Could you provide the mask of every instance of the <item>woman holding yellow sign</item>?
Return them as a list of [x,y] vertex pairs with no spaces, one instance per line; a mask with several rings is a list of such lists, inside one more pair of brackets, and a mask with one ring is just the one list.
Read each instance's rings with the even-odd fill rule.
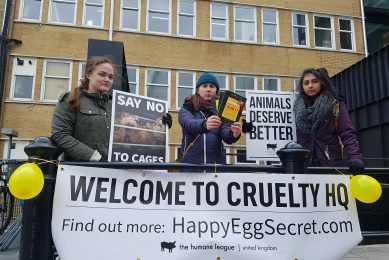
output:
[[188,163],[209,163],[226,164],[226,158],[223,152],[223,141],[229,144],[236,142],[240,137],[242,130],[242,124],[239,122],[234,122],[229,126],[225,125],[215,113],[215,103],[213,99],[219,90],[219,83],[215,75],[209,72],[204,72],[197,81],[195,94],[186,98],[182,107],[179,112],[178,119],[181,126],[183,135],[181,149],[178,159],[179,162]]

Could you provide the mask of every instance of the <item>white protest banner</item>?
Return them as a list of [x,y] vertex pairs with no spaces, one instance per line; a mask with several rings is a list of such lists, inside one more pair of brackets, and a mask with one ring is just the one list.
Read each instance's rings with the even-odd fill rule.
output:
[[339,259],[361,241],[361,235],[355,201],[349,191],[349,176],[339,175],[302,175],[246,173],[174,173],[96,168],[64,165],[59,165],[54,198],[52,221],[52,233],[56,248],[62,260],[109,259],[175,260],[190,259],[214,260],[219,257],[226,260],[249,259],[277,260],[282,259],[317,260]]
[[167,102],[162,100],[146,97],[115,90],[113,90],[112,117],[108,161],[127,162],[165,162],[168,157],[168,138],[166,126],[162,123],[162,118],[167,112]]
[[251,133],[246,133],[247,160],[271,159],[274,158],[278,160],[277,151],[282,148],[288,143],[292,141],[296,141],[296,137],[295,120],[293,112],[293,104],[294,100],[292,92],[278,91],[246,91],[247,102],[246,103],[246,120],[247,120],[253,123],[254,129]]

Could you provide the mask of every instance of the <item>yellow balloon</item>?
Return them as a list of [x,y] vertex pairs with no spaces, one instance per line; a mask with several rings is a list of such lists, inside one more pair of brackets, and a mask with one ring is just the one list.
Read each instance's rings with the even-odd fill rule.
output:
[[8,185],[10,191],[13,196],[17,198],[27,200],[35,197],[42,191],[44,183],[44,179],[43,174],[40,168],[34,163],[25,163],[17,168],[12,174],[9,180]]
[[359,175],[353,176],[351,177],[350,186],[351,193],[353,194],[355,198],[362,202],[367,203],[372,203],[377,201],[381,196],[382,192],[382,188],[380,184],[377,180],[370,176],[361,174],[363,175]]

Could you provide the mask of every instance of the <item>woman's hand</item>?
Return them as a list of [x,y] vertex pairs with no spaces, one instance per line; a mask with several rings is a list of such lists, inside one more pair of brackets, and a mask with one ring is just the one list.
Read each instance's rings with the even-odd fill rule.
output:
[[239,122],[234,122],[231,126],[231,130],[233,134],[233,137],[236,138],[240,136],[242,132],[242,124]]
[[217,116],[212,116],[207,119],[207,123],[206,124],[207,130],[210,130],[214,128],[219,128],[221,124],[221,121],[219,117]]

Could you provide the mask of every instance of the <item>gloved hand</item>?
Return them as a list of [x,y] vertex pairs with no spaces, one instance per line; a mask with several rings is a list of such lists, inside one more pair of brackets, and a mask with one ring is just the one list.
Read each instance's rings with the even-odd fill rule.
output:
[[360,174],[364,172],[364,167],[363,163],[357,162],[353,162],[349,164],[349,172],[352,174]]
[[246,122],[246,120],[244,119],[242,119],[242,132],[245,133],[249,133],[253,131],[254,127],[252,123],[253,122]]
[[167,114],[162,117],[162,122],[166,125],[167,125],[169,129],[172,127],[172,117],[169,113],[165,113]]

